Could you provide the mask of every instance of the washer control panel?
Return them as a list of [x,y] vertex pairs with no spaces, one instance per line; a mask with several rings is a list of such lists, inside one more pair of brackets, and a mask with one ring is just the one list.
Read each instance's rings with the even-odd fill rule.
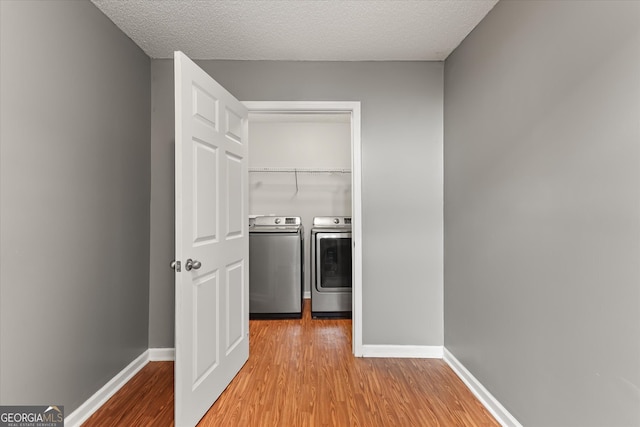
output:
[[351,227],[351,217],[314,217],[313,226],[324,227],[330,226],[339,227]]
[[272,226],[276,225],[289,226],[296,226],[301,224],[301,217],[291,217],[269,216],[258,216],[253,219],[254,226]]

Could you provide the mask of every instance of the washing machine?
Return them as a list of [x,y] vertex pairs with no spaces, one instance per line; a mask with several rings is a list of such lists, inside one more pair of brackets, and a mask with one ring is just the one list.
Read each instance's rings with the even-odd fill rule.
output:
[[313,317],[352,317],[352,236],[351,217],[315,217],[311,231],[311,305]]
[[304,232],[300,217],[258,216],[249,220],[249,313],[251,319],[270,318],[285,318],[289,317],[302,318],[304,274]]

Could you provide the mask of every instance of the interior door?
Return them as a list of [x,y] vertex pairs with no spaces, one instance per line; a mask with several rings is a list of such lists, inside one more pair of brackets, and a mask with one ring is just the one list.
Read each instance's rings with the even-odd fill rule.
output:
[[181,52],[175,52],[175,149],[176,261],[182,264],[176,269],[175,328],[175,426],[195,426],[247,360],[249,351],[248,340],[249,299],[248,288],[248,179],[247,156],[248,113],[245,107],[227,91]]

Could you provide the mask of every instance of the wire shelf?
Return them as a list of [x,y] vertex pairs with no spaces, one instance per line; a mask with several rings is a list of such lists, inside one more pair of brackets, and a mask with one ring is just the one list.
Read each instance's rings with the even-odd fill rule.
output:
[[298,178],[298,174],[344,174],[351,173],[351,170],[347,169],[335,168],[293,168],[271,167],[265,167],[263,168],[249,168],[249,172],[258,173],[294,173],[295,177],[296,194],[299,190]]

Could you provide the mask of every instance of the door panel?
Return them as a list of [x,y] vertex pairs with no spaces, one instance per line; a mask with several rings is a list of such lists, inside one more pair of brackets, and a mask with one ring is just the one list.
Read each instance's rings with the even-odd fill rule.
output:
[[219,312],[219,296],[218,276],[214,273],[194,281],[193,306],[193,327],[195,339],[194,340],[193,353],[195,357],[193,377],[196,386],[207,377],[205,375],[217,367],[219,360],[219,347],[217,339],[210,339],[209,331],[218,329],[217,313]]
[[231,139],[241,144],[245,141],[242,135],[242,130],[243,126],[241,113],[238,113],[228,108],[226,110],[226,135]]
[[[210,243],[217,239],[217,221],[218,217],[217,184],[218,165],[217,158],[217,147],[202,142],[194,139],[193,168],[195,177],[194,180],[194,215],[193,219],[194,225],[194,243]],[[215,191],[209,191],[211,187]]]
[[[176,272],[176,297],[175,426],[195,426],[248,359],[248,237],[247,150],[248,116],[245,107],[181,52],[175,52],[176,106],[176,259],[182,263],[182,272]],[[188,261],[192,263],[193,268],[188,270]]]
[[226,293],[227,297],[227,306],[231,308],[236,307],[243,307],[239,311],[231,309],[227,309],[227,313],[228,317],[226,322],[227,326],[226,337],[226,348],[227,354],[232,351],[240,343],[243,338],[242,332],[246,329],[245,321],[246,315],[245,316],[243,301],[245,297],[243,284],[244,278],[244,264],[241,262],[230,266],[227,270],[227,289]]
[[242,216],[243,200],[248,196],[244,194],[246,185],[243,176],[242,159],[230,153],[227,153],[227,189],[226,193],[228,196],[227,202],[228,212],[227,238],[235,238],[242,237],[243,224],[248,221],[247,216]]
[[194,116],[200,119],[204,122],[216,128],[218,106],[218,100],[211,94],[194,83],[193,88],[193,112]]

